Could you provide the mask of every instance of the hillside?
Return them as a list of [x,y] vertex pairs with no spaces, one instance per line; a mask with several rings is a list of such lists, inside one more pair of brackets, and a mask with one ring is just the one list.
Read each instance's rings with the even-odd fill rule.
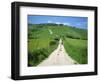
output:
[[35,66],[37,65],[45,59],[48,58],[51,53],[56,49],[58,45],[59,39],[62,39],[63,41],[63,42],[66,52],[68,52],[69,56],[73,59],[77,61],[78,63],[83,64],[87,64],[87,30],[85,29],[81,29],[74,27],[73,27],[66,25],[66,26],[61,24],[59,25],[51,23],[52,24],[28,24],[28,66]]

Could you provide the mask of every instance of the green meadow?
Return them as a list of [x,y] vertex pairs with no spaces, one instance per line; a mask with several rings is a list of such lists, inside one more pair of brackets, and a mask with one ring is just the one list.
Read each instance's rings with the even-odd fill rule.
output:
[[47,58],[49,57],[49,56],[58,46],[59,39],[62,39],[66,51],[69,55],[69,56],[80,64],[85,64],[89,63],[87,61],[88,56],[87,51],[87,30],[69,26],[60,24],[59,25],[51,23],[52,24],[48,23],[50,24],[28,24],[28,66],[36,66],[41,62]]

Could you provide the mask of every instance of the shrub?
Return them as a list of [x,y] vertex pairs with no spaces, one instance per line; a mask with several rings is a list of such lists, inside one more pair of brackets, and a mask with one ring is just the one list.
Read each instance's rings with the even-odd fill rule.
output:
[[59,37],[55,37],[54,40],[59,41]]
[[49,45],[52,46],[57,44],[57,41],[53,40],[51,41],[50,41]]
[[80,36],[79,35],[71,34],[66,34],[66,37],[74,39],[80,39]]
[[41,61],[48,57],[48,50],[44,48],[39,49],[33,50],[34,51],[30,53],[29,51],[28,54],[28,62],[29,60],[28,66],[34,66],[38,65]]

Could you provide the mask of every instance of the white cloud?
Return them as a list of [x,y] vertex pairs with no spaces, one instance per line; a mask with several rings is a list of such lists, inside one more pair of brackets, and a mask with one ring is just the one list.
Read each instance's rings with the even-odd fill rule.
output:
[[63,23],[63,25],[72,25],[69,23]]
[[60,22],[55,22],[56,24],[60,24]]
[[[66,23],[55,22],[55,24],[56,24],[60,25],[58,24],[69,25],[70,27],[71,24],[66,22]],[[48,21],[48,23],[54,23],[52,21]]]
[[48,21],[48,23],[52,23],[52,21]]

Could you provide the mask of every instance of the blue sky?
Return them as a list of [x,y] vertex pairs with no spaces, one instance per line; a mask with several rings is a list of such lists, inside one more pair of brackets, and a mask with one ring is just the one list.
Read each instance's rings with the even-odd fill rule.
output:
[[66,25],[73,26],[80,28],[87,29],[88,27],[88,18],[86,17],[78,17],[64,16],[47,16],[43,15],[45,16],[41,15],[28,15],[28,24],[36,24],[47,23],[51,23],[62,24]]

